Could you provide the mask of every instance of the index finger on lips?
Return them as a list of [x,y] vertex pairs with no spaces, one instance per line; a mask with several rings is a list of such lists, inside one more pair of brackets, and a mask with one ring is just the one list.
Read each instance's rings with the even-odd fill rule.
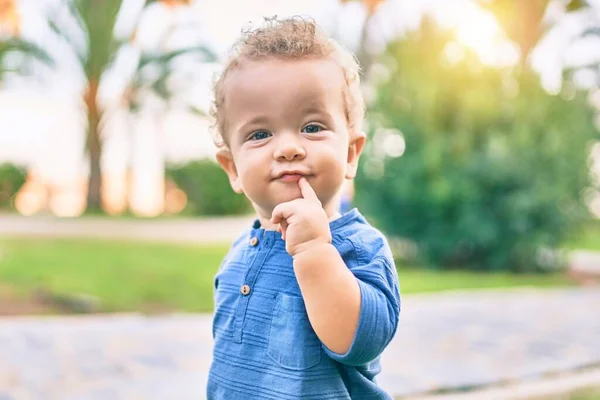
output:
[[319,202],[319,204],[321,203],[316,193],[305,177],[302,177],[302,178],[298,180],[299,187],[303,198],[308,200],[315,201]]

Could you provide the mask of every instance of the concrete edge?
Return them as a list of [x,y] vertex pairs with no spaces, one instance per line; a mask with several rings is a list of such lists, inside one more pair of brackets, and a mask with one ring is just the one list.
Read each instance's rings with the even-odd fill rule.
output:
[[578,390],[597,387],[600,387],[600,365],[596,365],[592,367],[556,374],[549,375],[543,378],[534,380],[494,385],[483,388],[470,391],[442,394],[428,394],[412,396],[399,397],[395,397],[396,400],[533,400],[554,399],[560,396],[564,396]]

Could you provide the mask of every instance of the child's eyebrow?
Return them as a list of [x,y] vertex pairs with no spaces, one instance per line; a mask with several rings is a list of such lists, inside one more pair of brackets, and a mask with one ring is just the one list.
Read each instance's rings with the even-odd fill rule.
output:
[[251,119],[242,123],[243,124],[239,125],[236,131],[242,131],[248,127],[250,126],[257,125],[265,124],[269,121],[268,117],[264,116],[256,116]]
[[300,108],[299,111],[301,115],[308,116],[317,116],[326,120],[329,121],[333,118],[327,107],[315,106],[310,105],[304,108]]
[[300,109],[304,113],[310,114],[314,113],[316,114],[326,112],[326,108],[324,107],[311,105],[312,106],[305,107]]

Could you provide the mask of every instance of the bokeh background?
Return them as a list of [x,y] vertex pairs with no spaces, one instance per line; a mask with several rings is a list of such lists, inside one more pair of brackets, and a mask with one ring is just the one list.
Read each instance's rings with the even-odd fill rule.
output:
[[[433,304],[446,304],[445,293],[492,293],[520,288],[540,300],[550,293],[586,293],[575,307],[597,307],[600,263],[600,1],[596,0],[279,0],[0,0],[0,315],[32,317],[89,313],[105,316],[120,312],[155,314],[187,312],[209,313],[212,309],[212,279],[232,239],[253,220],[249,202],[231,191],[226,177],[215,162],[208,115],[211,85],[241,28],[259,25],[264,17],[300,15],[313,18],[325,31],[356,53],[362,67],[363,92],[368,106],[366,129],[369,139],[356,180],[347,184],[347,197],[372,223],[386,233],[394,249],[403,295],[431,293]],[[470,386],[459,379],[445,384],[434,381],[398,393],[411,394]],[[598,325],[588,326],[596,313],[582,315],[566,330],[594,332]],[[600,355],[551,370],[561,372],[600,364]],[[488,384],[509,379],[499,371],[495,376]],[[14,387],[34,387],[15,377]],[[4,371],[15,371],[21,368],[7,362]],[[586,395],[600,399],[600,392],[592,390]],[[519,328],[511,326],[500,341]],[[584,347],[600,345],[586,340]]]

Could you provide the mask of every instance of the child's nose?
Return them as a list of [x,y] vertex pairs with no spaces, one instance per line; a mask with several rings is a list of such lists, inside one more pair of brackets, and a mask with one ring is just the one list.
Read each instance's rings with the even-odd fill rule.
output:
[[301,159],[306,156],[306,152],[304,148],[298,139],[292,135],[281,135],[276,145],[276,148],[274,154],[274,159],[279,160],[291,161],[295,159]]

